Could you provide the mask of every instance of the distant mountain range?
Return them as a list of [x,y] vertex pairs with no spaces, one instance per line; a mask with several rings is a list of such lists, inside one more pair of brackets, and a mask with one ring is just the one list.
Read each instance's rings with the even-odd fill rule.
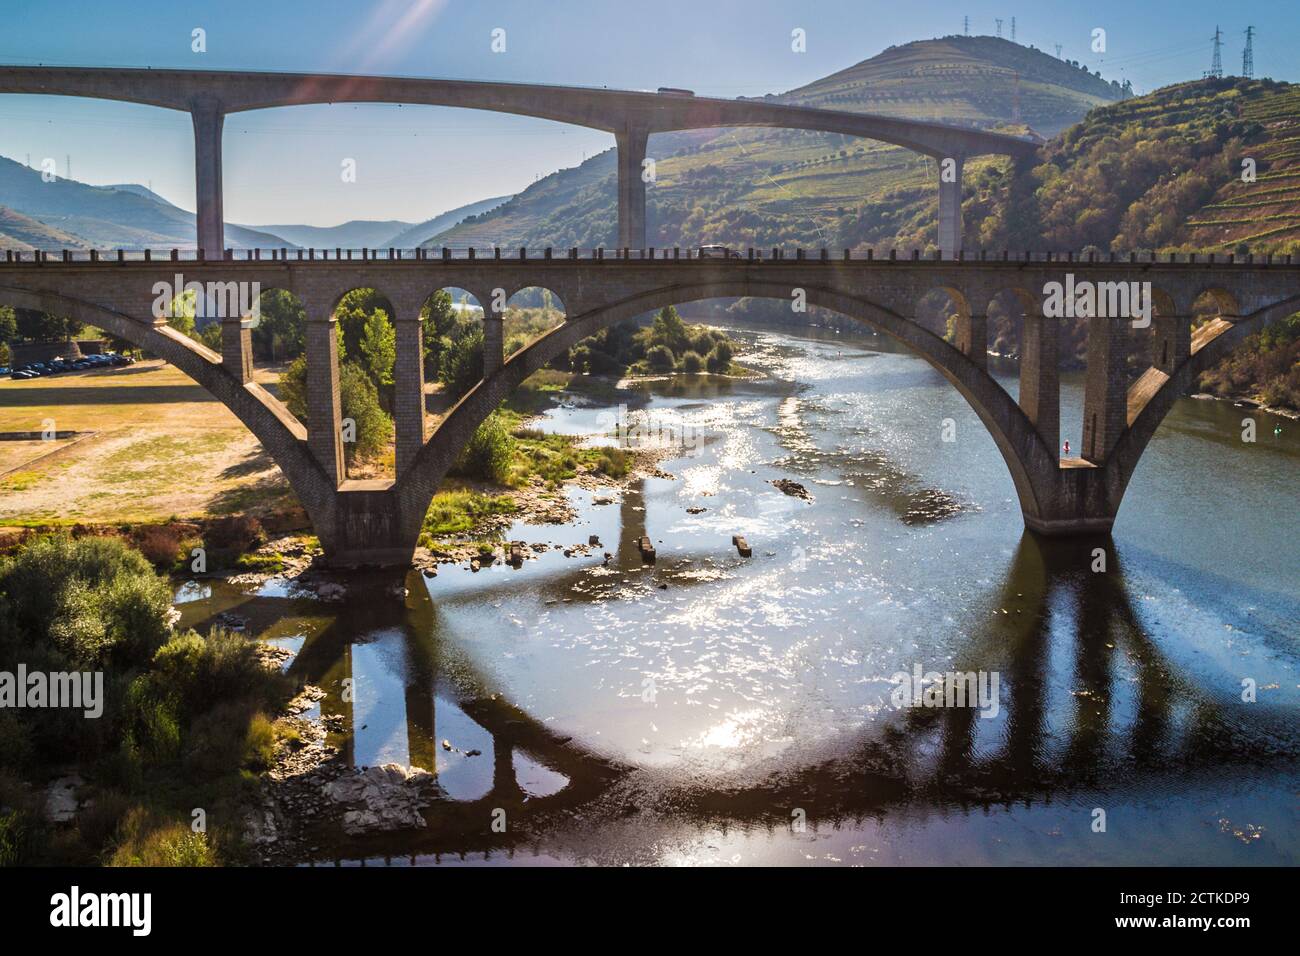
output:
[[278,224],[253,227],[260,231],[283,237],[290,244],[307,248],[413,248],[467,218],[492,209],[509,200],[510,196],[502,196],[467,204],[420,223],[392,220],[380,221],[354,220],[330,227]]
[[[0,205],[17,214],[37,220],[61,234],[59,248],[68,245],[73,248],[144,248],[193,248],[195,244],[194,214],[174,206],[142,187],[99,187],[61,178],[45,182],[40,171],[0,156]],[[228,223],[226,235],[228,245],[236,248],[284,246],[278,237]],[[11,236],[0,226],[0,245],[8,246]],[[70,244],[64,236],[78,240]]]
[[[46,183],[40,171],[0,156],[0,250],[118,248],[193,249],[195,245],[195,217],[140,184],[94,186],[62,178]],[[511,197],[499,197],[475,202],[422,222],[354,220],[331,228],[301,225],[245,226],[227,222],[225,229],[226,246],[239,249],[288,247],[347,248],[411,248],[466,218],[496,207]]]

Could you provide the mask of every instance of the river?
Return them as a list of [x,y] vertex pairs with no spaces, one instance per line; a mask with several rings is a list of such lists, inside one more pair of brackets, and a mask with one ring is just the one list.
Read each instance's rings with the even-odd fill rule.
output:
[[[347,717],[330,739],[359,767],[394,761],[436,770],[441,793],[424,830],[324,845],[305,863],[396,864],[1295,864],[1300,835],[1295,805],[1300,704],[1300,423],[1191,397],[1178,402],[1145,453],[1110,539],[1043,542],[1024,532],[1012,482],[991,438],[957,392],[924,362],[868,334],[737,330],[741,363],[766,373],[759,381],[680,376],[627,390],[627,420],[685,448],[622,494],[570,489],[578,518],[566,526],[516,525],[507,537],[557,545],[516,569],[498,564],[477,573],[447,565],[435,576],[377,581],[339,606],[299,597],[280,581],[249,591],[205,582],[183,588],[183,623],[202,626],[223,610],[249,618],[249,630],[294,651],[293,670],[327,690],[321,709]],[[896,674],[977,671],[996,680],[996,703],[980,709],[895,706]],[[587,401],[580,389],[544,416],[544,427],[582,434],[608,430],[616,410]],[[1076,448],[1081,434],[1082,377],[1062,376],[1062,434]],[[770,483],[784,477],[804,484],[812,501],[786,495]],[[644,534],[656,544],[656,563],[644,563],[635,543]],[[1258,419],[1256,443],[1240,440],[1245,414]],[[601,542],[587,554],[563,555],[593,535]],[[994,370],[1014,396],[1015,366]],[[744,535],[754,553],[742,558],[731,536]],[[1106,570],[1093,571],[1096,547],[1105,547]]]

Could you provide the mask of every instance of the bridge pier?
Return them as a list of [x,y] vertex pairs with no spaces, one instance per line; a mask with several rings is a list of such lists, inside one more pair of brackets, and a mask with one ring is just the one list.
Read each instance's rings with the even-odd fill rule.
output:
[[308,446],[333,487],[337,488],[346,476],[341,431],[341,405],[336,320],[332,312],[322,314],[319,306],[309,305],[305,330],[305,347],[307,358],[306,390]]
[[648,140],[648,132],[644,127],[628,127],[616,134],[618,182],[618,247],[641,250],[646,249],[646,185],[642,175]]
[[1051,453],[1053,462],[1058,459],[1060,446],[1059,374],[1058,365],[1058,323],[1026,309],[1023,319],[1020,367],[1019,404]]
[[1191,316],[1153,316],[1154,336],[1152,348],[1152,365],[1161,371],[1171,375],[1181,362],[1190,355],[1191,330]]
[[982,369],[987,369],[987,316],[982,314],[968,316],[958,315],[956,326],[956,347],[973,362]]
[[239,316],[221,318],[222,365],[242,384],[253,380],[253,364],[251,338],[251,330]]
[[222,134],[224,115],[220,102],[210,97],[200,97],[191,108],[195,145],[195,165],[197,248],[202,249],[206,259],[222,259],[224,252],[223,188],[222,181]]
[[484,313],[483,377],[486,379],[500,369],[504,362],[504,322],[502,314],[491,310],[490,304],[484,304]]
[[398,477],[404,474],[415,460],[425,441],[425,410],[422,319],[418,310],[395,316],[396,356],[394,371],[394,410],[396,441],[395,456],[395,469]]
[[1088,461],[1099,465],[1104,464],[1120,436],[1127,427],[1127,357],[1125,320],[1094,317],[1088,320],[1088,343],[1081,456]]
[[[962,177],[964,156],[938,158],[939,172],[939,200],[938,247],[943,259],[955,259],[962,250]],[[956,165],[950,181],[946,180],[944,164],[950,160]]]

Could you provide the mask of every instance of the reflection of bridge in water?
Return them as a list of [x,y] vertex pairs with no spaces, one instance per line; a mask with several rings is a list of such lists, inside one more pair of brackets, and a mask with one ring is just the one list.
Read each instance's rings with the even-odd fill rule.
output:
[[[1220,696],[1188,682],[1145,635],[1112,552],[1110,573],[1091,574],[1086,559],[1091,542],[1047,541],[1025,534],[990,605],[1008,612],[987,614],[951,667],[1000,673],[1002,720],[983,721],[975,708],[890,710],[797,765],[780,759],[709,780],[646,767],[594,750],[494,694],[469,652],[440,635],[436,607],[418,573],[406,575],[406,600],[344,602],[329,627],[305,641],[289,673],[326,690],[321,713],[343,715],[345,728],[329,735],[347,763],[356,765],[355,742],[366,720],[388,721],[377,732],[400,738],[403,725],[410,762],[446,777],[471,761],[483,761],[477,788],[445,786],[425,815],[427,828],[343,840],[333,833],[315,835],[319,861],[546,850],[548,842],[631,822],[644,833],[643,849],[684,823],[696,829],[788,829],[793,807],[806,811],[809,828],[839,826],[908,810],[943,811],[1058,801],[1074,792],[1158,784],[1168,774],[1258,770],[1290,764],[1297,756],[1292,726],[1263,703],[1232,713],[1233,685]],[[358,652],[377,635],[397,635],[402,658],[384,665],[400,675],[401,689],[377,711],[368,680],[358,678]],[[585,564],[568,560],[557,569],[531,568],[539,600],[598,600],[610,595],[587,575],[599,554]],[[645,513],[629,494],[620,509],[620,540],[608,543],[611,567],[627,576],[642,566],[635,542],[645,531]],[[478,731],[491,739],[479,757],[441,751],[440,707],[459,720],[456,748]],[[476,576],[475,601],[490,603],[518,590],[522,579],[505,570]],[[540,793],[521,784],[522,764],[555,772],[558,785]],[[1052,627],[1062,602],[1073,603],[1073,628]],[[506,833],[491,832],[492,812],[501,807],[508,816]],[[656,573],[673,574],[676,553],[662,556]],[[372,594],[391,588],[398,576],[375,577]],[[354,702],[343,700],[343,681],[353,679]],[[679,577],[673,587],[692,587],[690,577]]]

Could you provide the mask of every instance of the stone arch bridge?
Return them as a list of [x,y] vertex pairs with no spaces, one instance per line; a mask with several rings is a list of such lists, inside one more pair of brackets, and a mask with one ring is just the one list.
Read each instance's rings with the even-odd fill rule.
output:
[[[1300,309],[1300,266],[1287,261],[1069,261],[1058,258],[945,260],[851,258],[818,251],[814,257],[713,259],[674,254],[581,258],[578,254],[459,259],[417,251],[385,258],[337,259],[299,257],[167,261],[8,257],[0,265],[0,304],[71,316],[133,342],[177,366],[237,414],[275,460],[303,504],[330,560],[342,565],[409,563],[431,498],[473,431],[525,378],[586,337],[607,326],[663,306],[707,298],[753,296],[791,301],[799,289],[808,303],[837,311],[890,336],[926,360],[959,390],[990,432],[1012,476],[1027,528],[1048,535],[1108,532],[1142,452],[1175,399],[1246,336]],[[306,308],[307,420],[301,423],[252,378],[251,332],[238,313],[222,319],[222,353],[217,354],[152,316],[156,283],[175,284],[178,272],[185,282],[250,283],[295,294]],[[347,290],[372,286],[392,304],[397,335],[395,379],[396,479],[348,481],[344,465],[334,308]],[[1073,274],[1075,282],[1150,282],[1154,307],[1150,328],[1153,363],[1130,388],[1127,369],[1128,318],[1089,318],[1083,447],[1078,458],[1059,456],[1058,319],[1043,316],[1044,288]],[[429,435],[425,431],[421,306],[434,291],[464,288],[486,306],[484,376]],[[567,306],[565,322],[509,357],[502,354],[503,316],[490,305],[530,286],[548,288]],[[986,371],[987,304],[1004,292],[1016,296],[1025,314],[1018,401]],[[956,303],[957,341],[953,345],[915,321],[920,300],[937,289]],[[1192,304],[1206,292],[1216,297],[1221,315],[1191,333]]]

